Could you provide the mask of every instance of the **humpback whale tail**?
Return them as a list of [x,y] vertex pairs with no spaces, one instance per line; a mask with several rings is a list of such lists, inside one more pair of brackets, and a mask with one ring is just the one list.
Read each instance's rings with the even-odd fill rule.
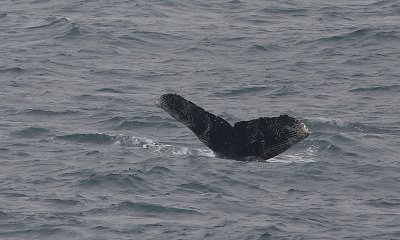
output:
[[257,156],[267,160],[285,151],[298,142],[308,137],[309,133],[308,128],[302,123],[296,119],[283,114],[278,117],[262,117],[254,120],[237,122],[233,126],[222,118],[206,111],[202,108],[176,94],[164,94],[154,103],[168,113],[173,117],[187,126],[205,145],[218,154],[234,158],[252,156]]

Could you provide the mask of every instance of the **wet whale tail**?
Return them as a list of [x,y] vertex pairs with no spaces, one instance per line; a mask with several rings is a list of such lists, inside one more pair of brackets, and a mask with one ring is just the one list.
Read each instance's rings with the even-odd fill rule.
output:
[[237,158],[251,156],[256,156],[265,159],[271,158],[285,151],[298,142],[308,137],[309,133],[308,128],[302,123],[296,119],[283,114],[278,117],[263,117],[253,120],[236,122],[233,126],[222,118],[206,111],[202,108],[176,94],[164,94],[154,103],[168,113],[177,120],[181,122],[189,128],[203,143],[217,154],[233,158]]

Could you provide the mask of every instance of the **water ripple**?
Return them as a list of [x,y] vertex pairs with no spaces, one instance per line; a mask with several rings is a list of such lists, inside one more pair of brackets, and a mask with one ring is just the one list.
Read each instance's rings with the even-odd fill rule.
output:
[[389,92],[398,93],[400,90],[400,85],[389,85],[387,86],[375,86],[359,88],[350,89],[349,92],[360,93],[381,94],[380,92]]
[[78,134],[73,134],[61,136],[57,136],[57,138],[63,140],[76,142],[80,143],[84,143],[103,144],[111,144],[115,143],[116,139],[116,137],[110,136],[106,134],[98,133],[89,133],[85,134],[77,133]]
[[366,204],[371,205],[376,207],[389,208],[396,208],[396,209],[400,207],[400,199],[392,198],[380,198],[376,199],[372,199],[367,201]]
[[22,114],[31,115],[35,115],[52,116],[57,116],[72,115],[81,113],[79,111],[71,110],[56,111],[52,110],[38,109],[26,109],[21,112]]
[[78,182],[78,185],[90,188],[103,187],[108,187],[124,189],[134,189],[138,191],[145,191],[150,187],[148,183],[144,179],[140,177],[135,174],[127,173],[110,173],[104,174],[98,173],[94,173],[83,179]]
[[170,206],[165,206],[158,204],[143,202],[124,201],[119,203],[110,205],[105,208],[98,208],[90,210],[85,214],[97,214],[95,215],[101,214],[116,213],[116,212],[127,215],[134,215],[138,214],[146,216],[161,216],[165,215],[170,216],[175,218],[178,217],[182,217],[182,215],[202,215],[202,213],[196,210],[192,209],[179,208]]
[[345,120],[329,118],[320,117],[318,118],[312,118],[307,120],[308,124],[312,130],[313,132],[324,131],[324,132],[329,131],[352,132],[373,133],[386,133],[390,131],[388,130],[372,126],[371,126],[358,122],[345,121]]
[[98,92],[113,93],[124,93],[124,92],[111,88],[103,88],[95,90]]

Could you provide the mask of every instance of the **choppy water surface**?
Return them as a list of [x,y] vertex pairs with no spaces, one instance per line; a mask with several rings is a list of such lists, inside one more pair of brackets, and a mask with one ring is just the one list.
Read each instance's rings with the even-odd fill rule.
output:
[[[339,1],[196,1],[116,1],[2,0],[0,8],[0,238],[9,239],[400,239],[400,233],[400,96],[400,6],[397,0]],[[153,104],[156,98],[166,92],[176,92],[231,122],[286,113],[305,121],[313,133],[308,138],[281,155],[266,162],[243,162],[217,158],[187,129]]]

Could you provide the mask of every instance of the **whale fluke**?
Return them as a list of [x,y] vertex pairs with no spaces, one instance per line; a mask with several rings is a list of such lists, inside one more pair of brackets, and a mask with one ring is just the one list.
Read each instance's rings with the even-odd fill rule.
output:
[[296,119],[283,114],[278,117],[263,117],[253,120],[237,122],[233,126],[222,118],[206,111],[202,108],[176,94],[164,94],[154,103],[159,107],[163,109],[173,117],[187,126],[203,143],[217,154],[233,158],[237,158],[251,156],[256,156],[265,159],[271,158],[285,151],[298,142],[308,137],[309,133],[308,128],[302,123]]

